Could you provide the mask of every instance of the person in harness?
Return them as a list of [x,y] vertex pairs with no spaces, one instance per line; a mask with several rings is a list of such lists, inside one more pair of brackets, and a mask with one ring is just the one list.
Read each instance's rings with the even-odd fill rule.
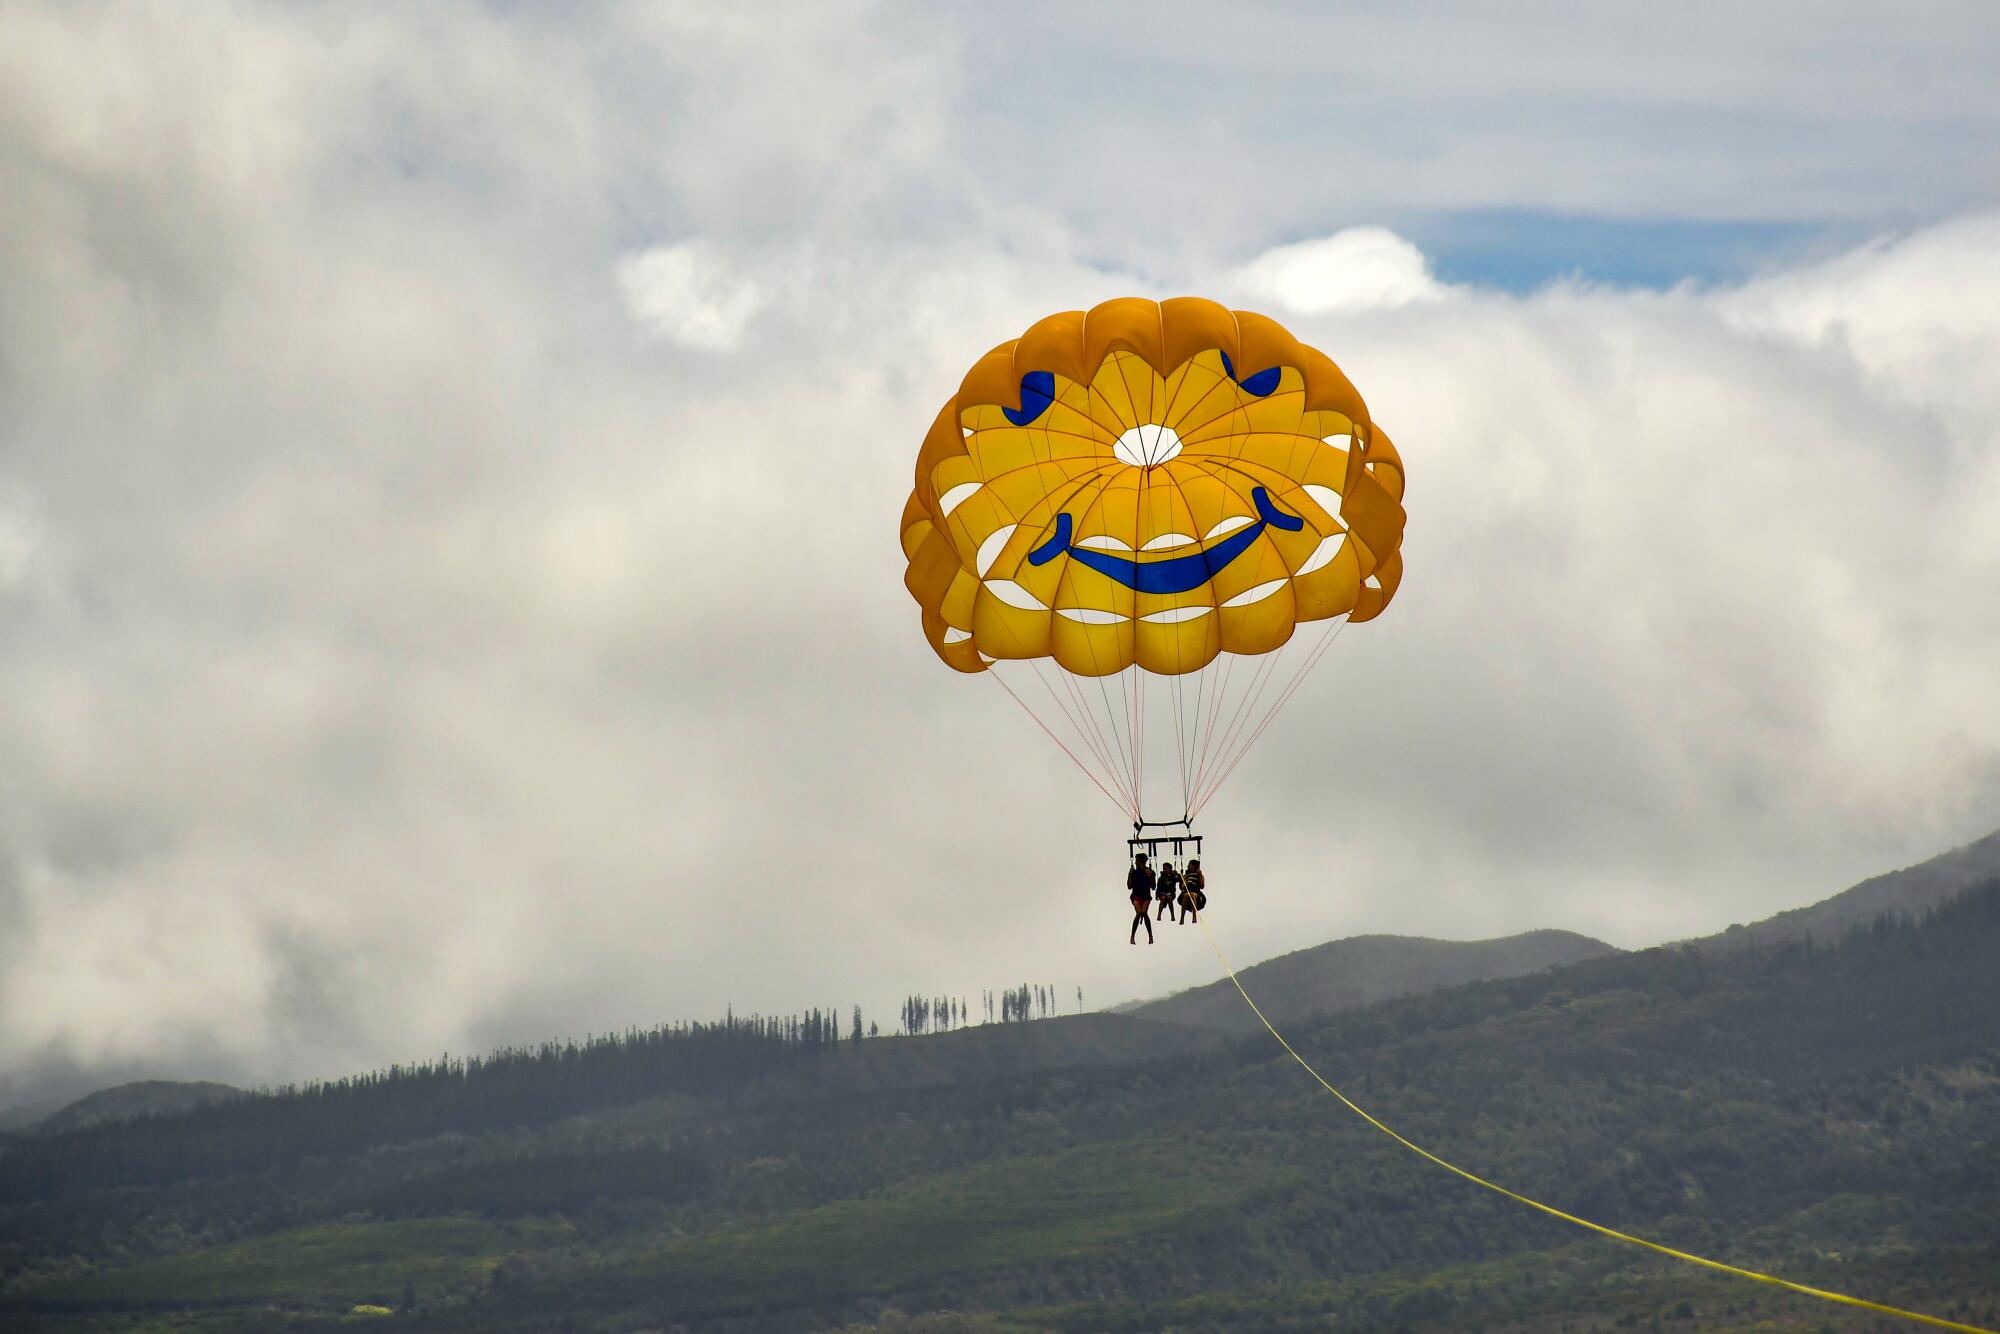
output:
[[1153,900],[1156,882],[1154,873],[1147,863],[1148,857],[1144,853],[1134,855],[1134,862],[1128,873],[1128,897],[1135,913],[1128,942],[1136,945],[1136,933],[1142,922],[1147,929],[1149,944],[1154,942],[1149,909]]
[[1198,858],[1188,860],[1185,873],[1182,877],[1179,898],[1182,909],[1180,920],[1182,925],[1192,921],[1198,921],[1197,912],[1206,907],[1205,878]]
[[1182,888],[1182,878],[1172,862],[1164,862],[1158,877],[1155,894],[1157,904],[1156,917],[1160,919],[1174,918],[1177,901]]

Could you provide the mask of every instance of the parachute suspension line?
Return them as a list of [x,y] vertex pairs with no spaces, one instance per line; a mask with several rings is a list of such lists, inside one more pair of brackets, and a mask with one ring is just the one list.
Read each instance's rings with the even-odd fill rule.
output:
[[[1242,725],[1246,710],[1254,698],[1261,694],[1263,683],[1267,680],[1288,644],[1260,658],[1242,694],[1238,698],[1220,737],[1211,739],[1216,742],[1210,751],[1209,765],[1217,766],[1228,751]],[[1212,771],[1205,767],[1204,773]],[[1198,789],[1202,780],[1198,778]]]
[[1113,794],[1044,721],[1028,706],[1005,680],[996,672],[990,670],[985,674],[992,678],[1036,723],[1055,742],[1101,793],[1116,806],[1122,810],[1129,809],[1129,804]]
[[1182,808],[1184,815],[1189,814],[1190,786],[1185,739],[1183,674],[1176,674],[1170,678],[1174,702],[1174,722],[1177,768],[1182,794]]
[[1260,711],[1267,691],[1290,652],[1292,645],[1288,642],[1269,658],[1268,664],[1253,681],[1252,687],[1240,709],[1240,716],[1222,742],[1216,768],[1207,788],[1211,792],[1220,786],[1243,751],[1234,748],[1240,737],[1247,747],[1248,734],[1261,719]]
[[[1192,723],[1187,714],[1184,672],[1172,673],[1167,687],[1172,693],[1174,734],[1176,746],[1177,770],[1181,792],[1180,816],[1184,820],[1191,818],[1190,803],[1193,790],[1193,750],[1198,722],[1200,689],[1207,676],[1206,668],[1196,670],[1197,690],[1197,717]],[[1155,419],[1164,423],[1175,418],[1181,395],[1188,389],[1189,377],[1184,376],[1176,386],[1163,412],[1154,413]],[[1182,509],[1192,514],[1184,489],[1172,471],[1166,470],[1159,474],[1179,499]],[[1149,469],[1142,476],[1142,488],[1152,484],[1154,473]],[[1139,548],[1138,534],[1135,530],[1133,545]],[[1164,316],[1161,325],[1164,337]]]
[[[1215,688],[1211,693],[1208,714],[1201,728],[1201,756],[1197,763],[1196,780],[1199,787],[1201,775],[1206,771],[1213,746],[1219,717],[1228,695],[1237,659],[1237,655],[1229,654],[1222,666]],[[1215,670],[1212,663],[1204,672]]]
[[1193,773],[1193,787],[1199,792],[1203,777],[1209,766],[1219,728],[1219,720],[1229,697],[1236,656],[1231,655],[1218,669],[1215,665],[1202,669],[1204,676],[1214,673],[1215,679],[1210,690],[1206,713],[1200,723],[1200,735]]
[[1576,1216],[1492,1182],[1455,1165],[1406,1138],[1350,1100],[1297,1052],[1250,997],[1205,919],[1196,919],[1239,995],[1283,1050],[1333,1097],[1368,1124],[1413,1153],[1471,1183],[1553,1217],[1598,1234],[1692,1264],[1771,1285],[1825,1301],[1846,1305],[1965,1334],[2000,1334],[1984,1327],[1957,1322],[1799,1283],[1673,1248]]
[[[1104,717],[1111,730],[1127,779],[1124,786],[1131,799],[1131,818],[1136,819],[1142,818],[1138,815],[1136,784],[1131,781],[1133,767],[1126,737],[1119,725],[1117,715],[1104,682],[1104,676],[1098,675],[1096,679],[1100,699],[1103,705]],[[1092,648],[1093,667],[1095,667],[1095,652]]]
[[1344,616],[1329,624],[1315,645],[1308,651],[1291,676],[1281,688],[1269,710],[1206,789],[1197,793],[1195,806],[1197,810],[1217,792],[1297,692],[1302,684],[1350,624]]
[[1075,705],[1078,715],[1086,719],[1095,738],[1095,745],[1101,757],[1107,774],[1116,772],[1111,757],[1112,746],[1095,711],[1089,704],[1087,698],[1077,684],[1074,675],[1058,667],[1055,671]]
[[1135,769],[1130,738],[1129,719],[1122,705],[1122,682],[1119,703],[1114,705],[1103,676],[1097,678],[1100,698],[1104,706],[1106,719],[1111,728],[1123,766],[1128,790],[1133,791],[1135,812],[1137,803],[1136,786],[1132,778]]
[[1135,733],[1135,748],[1138,759],[1136,774],[1138,780],[1137,805],[1142,813],[1139,818],[1143,819],[1143,780],[1144,776],[1146,695],[1145,688],[1145,672],[1135,664],[1131,667],[1133,691],[1136,705],[1137,723]]
[[[1145,820],[1143,781],[1145,770],[1145,691],[1147,672],[1138,664],[1135,639],[1133,660],[1129,667],[1134,716],[1135,783],[1138,799],[1136,820]],[[1135,508],[1133,540],[1131,545],[1136,553],[1140,548],[1138,525],[1141,517],[1149,508],[1146,501],[1153,479],[1153,470],[1149,466],[1140,472],[1140,504]],[[1138,609],[1135,603],[1132,609],[1135,617]],[[1136,619],[1132,623],[1136,634]]]
[[1348,622],[1344,617],[1326,631],[1280,692],[1270,709],[1202,799],[1204,802],[1217,791],[1296,693],[1300,686],[1347,628]]
[[1059,696],[1049,682],[1042,663],[1038,660],[1029,660],[1051,696],[1061,702],[1067,697],[1066,711],[1073,713],[1078,731],[1092,748],[1094,754],[1103,767],[1103,771],[1115,781],[1116,767],[1112,762],[1109,745],[1094,715],[1066,672],[1056,669],[1058,675],[1065,685],[1064,695]]
[[[1029,664],[1052,701],[1056,704],[1077,734],[1080,740],[1102,767],[1102,772],[1106,780],[1114,786],[1118,786],[1117,770],[1111,763],[1100,736],[1093,742],[1092,732],[1097,730],[1095,720],[1086,709],[1072,710],[1049,682],[1040,662],[1030,658]],[[1131,793],[1120,791],[1127,806],[1132,804]]]
[[1239,706],[1230,728],[1223,738],[1218,755],[1218,765],[1227,761],[1237,739],[1245,733],[1259,716],[1257,711],[1266,690],[1292,648],[1292,641],[1288,641],[1275,652],[1266,656]]
[[[1090,656],[1092,671],[1097,683],[1104,727],[1098,727],[1099,711],[1087,704],[1085,692],[1076,685],[1073,674],[1058,665],[1054,668],[1062,677],[1095,731],[1106,758],[1106,772],[1112,785],[1119,787],[1126,797],[1126,807],[1131,819],[1140,820],[1137,772],[1129,724],[1122,726],[1104,682],[1105,673],[1098,659],[1093,641],[1087,636],[1084,641]],[[1064,508],[1101,477],[1102,469],[1080,480],[1064,494]],[[1110,742],[1106,743],[1104,729],[1109,728]],[[1110,757],[1115,748],[1117,763],[1112,763]],[[1096,490],[1103,490],[1100,480]],[[1123,778],[1118,777],[1122,766]]]
[[1199,739],[1199,725],[1206,692],[1207,668],[1193,672],[1196,682],[1195,698],[1185,724],[1188,733],[1185,784],[1191,790],[1195,755]]
[[1130,756],[1130,777],[1136,807],[1142,814],[1134,818],[1143,818],[1142,794],[1139,789],[1138,775],[1140,764],[1139,737],[1129,669],[1121,669],[1117,676],[1119,688],[1117,695],[1119,705],[1123,712],[1123,718]]
[[1140,694],[1143,676],[1136,664],[1122,670],[1120,677],[1127,704],[1131,734],[1134,793],[1143,818],[1144,733]]

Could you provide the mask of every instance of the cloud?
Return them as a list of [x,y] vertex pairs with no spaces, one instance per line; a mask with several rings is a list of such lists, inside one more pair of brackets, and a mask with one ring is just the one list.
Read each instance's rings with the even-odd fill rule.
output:
[[[1562,285],[1526,298],[1438,284],[1423,254],[1358,203],[1408,194],[1470,208],[1530,182],[1469,158],[1533,142],[1499,117],[1469,146],[1413,113],[1364,153],[1365,98],[1323,139],[1324,63],[1211,35],[1216,89],[1268,84],[1274,100],[1216,103],[1172,145],[1149,117],[1200,53],[1157,24],[1149,69],[1019,84],[1023,50],[980,18],[815,7],[756,24],[689,9],[595,10],[583,20],[449,7],[420,22],[394,12],[239,5],[169,19],[149,8],[0,9],[0,921],[0,1068],[278,1078],[666,1017],[854,1002],[886,1015],[901,994],[1051,980],[1101,1003],[1203,979],[1214,969],[1192,945],[1116,951],[1118,822],[997,689],[941,670],[920,641],[894,534],[918,440],[967,364],[1042,314],[1124,294],[1257,291],[1351,374],[1411,465],[1408,578],[1391,614],[1346,636],[1209,811],[1218,923],[1243,958],[1366,929],[1466,936],[1561,924],[1635,945],[1781,908],[1992,826],[2000,795],[1990,682],[2000,578],[1994,214],[1978,211],[1725,288],[1648,293]],[[1080,169],[1084,142],[1130,146],[1134,180],[1179,180],[1173,210]],[[1357,68],[1370,88],[1434,75],[1384,54],[1421,34],[1349,14],[1384,45]],[[1790,149],[1756,139],[1715,178],[1755,182]],[[1924,129],[1923,162],[1961,162],[1971,141]],[[1826,110],[1820,82],[1787,84],[1785,116]],[[1970,124],[1988,115],[1985,86],[1946,80]],[[1125,87],[1136,121],[1074,109]],[[1478,86],[1496,105],[1521,90],[1499,61]],[[1925,176],[1933,210],[1960,197],[1963,176]],[[1772,183],[1773,211],[1809,209]]]
[[1241,269],[1229,284],[1251,296],[1305,315],[1444,300],[1449,290],[1432,276],[1427,259],[1416,246],[1382,226],[1348,228],[1333,235],[1269,249]]
[[711,246],[696,240],[674,245],[650,248],[620,260],[617,271],[620,287],[634,319],[650,333],[691,348],[726,349],[736,345],[745,326],[764,302],[756,285],[729,272]]

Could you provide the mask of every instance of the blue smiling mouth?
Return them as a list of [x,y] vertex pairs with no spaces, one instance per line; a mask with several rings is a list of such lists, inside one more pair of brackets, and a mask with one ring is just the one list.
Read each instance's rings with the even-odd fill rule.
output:
[[1254,544],[1268,526],[1294,532],[1304,527],[1304,518],[1279,512],[1263,487],[1255,487],[1251,494],[1259,516],[1258,521],[1218,542],[1215,546],[1173,558],[1146,563],[1094,549],[1072,546],[1073,520],[1068,512],[1058,513],[1055,533],[1027,556],[1030,564],[1038,567],[1064,554],[1140,593],[1172,595],[1190,591],[1208,582]]

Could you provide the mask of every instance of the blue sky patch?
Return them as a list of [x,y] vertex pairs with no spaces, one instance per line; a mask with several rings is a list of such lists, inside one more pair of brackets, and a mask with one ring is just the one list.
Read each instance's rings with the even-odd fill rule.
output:
[[1428,215],[1397,220],[1393,228],[1424,251],[1439,279],[1525,293],[1572,277],[1607,285],[1664,289],[1688,279],[1704,285],[1739,281],[1761,270],[1836,251],[1863,239],[1854,229],[1800,222],[1661,218],[1627,218],[1518,209],[1493,209]]

